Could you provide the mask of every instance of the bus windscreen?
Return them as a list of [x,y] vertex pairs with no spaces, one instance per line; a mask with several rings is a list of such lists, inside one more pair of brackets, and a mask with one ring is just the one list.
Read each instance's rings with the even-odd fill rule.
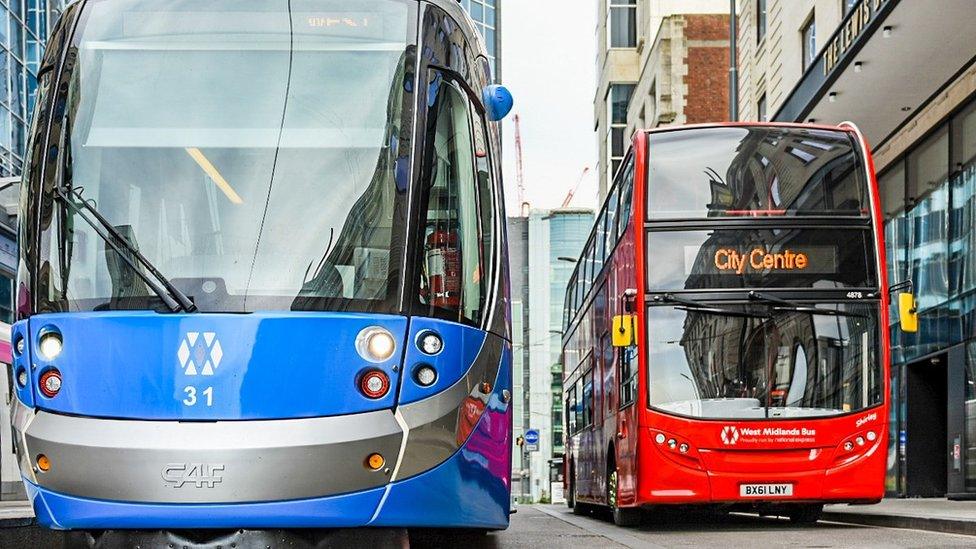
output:
[[650,133],[649,139],[649,190],[647,194],[647,215],[649,220],[730,217],[808,216],[843,216],[866,217],[869,212],[864,165],[851,137],[844,131],[780,126],[732,127],[688,129]]
[[698,310],[680,305],[648,307],[647,327],[648,347],[649,405],[663,411],[691,417],[734,419],[787,418],[830,416],[863,410],[881,403],[883,396],[883,371],[878,353],[879,309],[875,304],[849,303],[824,303],[816,305],[817,313],[755,303],[747,305],[725,305],[722,309]]

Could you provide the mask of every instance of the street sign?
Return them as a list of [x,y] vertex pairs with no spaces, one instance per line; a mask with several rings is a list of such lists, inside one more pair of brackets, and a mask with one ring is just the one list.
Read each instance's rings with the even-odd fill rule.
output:
[[538,430],[534,429],[530,429],[524,432],[525,451],[535,452],[539,450],[539,445],[540,435]]

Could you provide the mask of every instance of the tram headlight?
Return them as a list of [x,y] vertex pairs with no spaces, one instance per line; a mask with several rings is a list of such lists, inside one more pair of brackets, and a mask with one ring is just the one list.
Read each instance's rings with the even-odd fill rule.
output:
[[877,434],[873,431],[868,431],[866,435],[867,439],[867,440],[872,442],[876,440],[877,438]]
[[430,331],[420,333],[418,340],[418,347],[427,355],[438,355],[443,349],[443,341],[437,333]]
[[25,340],[23,336],[18,335],[14,344],[14,349],[16,356],[20,356],[24,353],[26,345]]
[[22,367],[18,369],[16,378],[19,387],[22,388],[26,387],[29,381],[28,375],[26,369]]
[[659,444],[663,444],[666,440],[666,436],[662,433],[658,433],[655,438],[655,441]]
[[41,334],[39,342],[39,349],[42,356],[48,360],[52,360],[60,354],[63,348],[63,344],[61,334],[55,331],[46,331]]
[[418,384],[423,387],[429,387],[435,383],[437,378],[437,373],[435,369],[428,365],[422,365],[417,368],[414,374],[415,379]]
[[370,327],[361,331],[357,337],[356,344],[357,350],[361,357],[370,362],[379,363],[387,361],[393,356],[396,349],[396,342],[392,334],[386,329],[379,327]]

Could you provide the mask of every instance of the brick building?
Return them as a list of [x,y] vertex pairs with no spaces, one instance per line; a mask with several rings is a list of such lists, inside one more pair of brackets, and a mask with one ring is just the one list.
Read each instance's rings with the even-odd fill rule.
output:
[[598,26],[598,84],[594,104],[595,126],[599,149],[599,191],[601,202],[629,145],[629,139],[635,129],[728,120],[729,4],[723,0],[601,0],[599,8],[607,13]]

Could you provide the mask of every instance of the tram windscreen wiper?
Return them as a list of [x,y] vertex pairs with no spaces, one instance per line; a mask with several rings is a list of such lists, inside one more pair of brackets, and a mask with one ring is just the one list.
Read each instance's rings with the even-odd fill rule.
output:
[[863,317],[866,315],[833,309],[824,309],[813,306],[798,303],[771,295],[763,292],[755,291],[749,291],[749,300],[765,302],[772,305],[774,310],[783,311],[787,311],[829,316],[858,317]]
[[[59,185],[55,185],[54,190],[55,196],[59,199],[75,214],[82,218],[159,297],[172,312],[197,312],[197,307],[186,295],[177,288],[128,240],[93,206],[83,197],[79,189],[70,189],[66,190]],[[145,273],[132,257],[134,257],[150,274]]]
[[770,315],[742,310],[736,310],[712,305],[708,305],[701,302],[667,293],[655,296],[653,302],[675,304],[685,309],[705,313],[726,316],[754,318],[769,318]]

